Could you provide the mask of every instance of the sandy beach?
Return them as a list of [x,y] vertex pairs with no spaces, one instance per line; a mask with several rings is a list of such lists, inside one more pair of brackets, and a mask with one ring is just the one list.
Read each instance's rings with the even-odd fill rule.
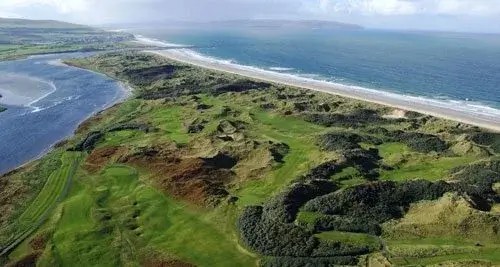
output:
[[238,65],[227,62],[215,60],[208,60],[186,49],[169,49],[165,50],[147,51],[147,52],[166,57],[166,58],[184,63],[215,70],[244,76],[255,79],[313,90],[379,104],[405,110],[418,112],[442,118],[473,125],[500,132],[500,116],[494,114],[482,112],[473,112],[463,109],[460,104],[451,102],[447,103],[435,100],[409,96],[352,86],[346,86],[328,82],[304,78],[288,74],[273,72],[251,67]]

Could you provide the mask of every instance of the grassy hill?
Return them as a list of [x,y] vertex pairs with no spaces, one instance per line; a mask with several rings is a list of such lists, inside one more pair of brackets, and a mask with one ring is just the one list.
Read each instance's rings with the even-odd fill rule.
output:
[[18,58],[27,55],[62,52],[103,50],[123,47],[126,42],[133,39],[132,34],[114,32],[110,32],[98,29],[80,25],[63,22],[47,20],[36,20],[10,19],[0,18],[0,60],[5,60]]
[[500,164],[499,135],[471,126],[410,112],[400,118],[387,117],[395,111],[391,108],[312,91],[258,81],[177,63],[151,54],[136,52],[121,52],[68,61],[73,65],[104,73],[134,87],[134,97],[98,114],[81,125],[73,138],[61,143],[45,157],[19,170],[0,178],[0,265],[71,266],[316,266],[390,264],[412,266],[421,264],[490,265],[500,264],[499,203]]
[[91,29],[87,26],[70,23],[53,20],[30,20],[24,19],[4,18],[0,18],[0,24],[2,28],[30,28],[34,29],[38,28],[49,29]]

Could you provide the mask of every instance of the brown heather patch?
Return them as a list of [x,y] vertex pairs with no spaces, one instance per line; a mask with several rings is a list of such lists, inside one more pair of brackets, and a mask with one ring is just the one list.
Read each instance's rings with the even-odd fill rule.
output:
[[30,240],[29,244],[32,250],[37,251],[42,251],[45,249],[47,244],[50,237],[51,236],[47,233],[41,233],[37,235]]
[[123,162],[140,168],[149,170],[151,173],[151,179],[157,187],[176,198],[184,200],[197,205],[207,205],[223,197],[227,197],[226,185],[234,179],[234,173],[229,169],[235,164],[230,164],[231,160],[225,156],[218,155],[212,158],[207,159],[182,157],[179,151],[163,151],[156,148],[149,148],[140,153],[129,156]]
[[106,116],[107,113],[115,113],[121,104],[119,103],[103,111],[99,112],[93,116],[89,118],[80,124],[75,132],[77,134],[79,134],[88,133],[92,127],[98,124],[104,120]]
[[6,265],[8,267],[32,267],[36,266],[36,263],[39,257],[41,256],[42,252],[43,251],[37,251],[23,257],[17,261]]
[[105,166],[111,162],[109,161],[116,160],[121,156],[125,155],[128,150],[124,147],[104,147],[102,148],[94,149],[90,155],[87,158],[85,162],[84,168],[91,173],[96,172],[100,170]]
[[147,259],[142,262],[141,266],[146,267],[194,267],[195,265],[178,260],[168,259],[163,259],[159,257],[157,258],[151,258]]

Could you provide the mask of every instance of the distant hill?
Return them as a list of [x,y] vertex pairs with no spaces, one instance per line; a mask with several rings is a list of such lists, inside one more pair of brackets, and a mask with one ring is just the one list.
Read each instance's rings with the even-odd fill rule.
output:
[[4,18],[0,18],[0,28],[33,28],[56,29],[92,29],[91,27],[70,23],[52,20],[34,20],[20,19]]
[[254,28],[276,28],[299,29],[363,29],[363,27],[359,25],[353,24],[344,23],[333,21],[311,20],[232,20],[228,21],[218,21],[210,22],[210,24],[221,26],[240,26]]
[[133,39],[133,35],[126,33],[120,33],[105,31],[101,29],[75,24],[52,20],[36,20],[16,19],[0,18],[0,44],[7,45],[66,45],[98,43],[105,43],[120,42]]
[[162,20],[138,23],[114,24],[105,25],[108,29],[127,28],[129,29],[156,26],[178,27],[191,28],[221,27],[228,28],[242,28],[279,29],[315,30],[318,29],[345,30],[359,30],[364,28],[359,25],[333,21],[313,20],[281,20],[264,19],[260,20],[227,20],[203,22],[185,21],[174,21]]

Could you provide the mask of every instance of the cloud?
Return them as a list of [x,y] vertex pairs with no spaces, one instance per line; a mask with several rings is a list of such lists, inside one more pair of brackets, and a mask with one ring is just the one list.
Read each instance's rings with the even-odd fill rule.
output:
[[319,13],[342,13],[366,15],[380,15],[384,16],[403,15],[439,15],[458,16],[462,15],[473,16],[485,16],[500,15],[500,6],[497,1],[489,0],[319,0],[315,3],[316,9],[309,7],[308,10],[314,10]]
[[23,8],[33,8],[40,7],[55,8],[58,13],[69,14],[69,13],[80,12],[88,10],[92,1],[80,0],[2,0],[0,3],[0,9],[9,11]]
[[129,22],[146,22],[176,20],[208,21],[213,20],[248,19],[262,18],[293,19],[315,19],[336,20],[345,22],[361,24],[368,27],[381,28],[407,28],[420,29],[500,32],[500,0],[0,0],[0,16],[32,18],[33,19],[55,19],[87,24],[95,24]]

